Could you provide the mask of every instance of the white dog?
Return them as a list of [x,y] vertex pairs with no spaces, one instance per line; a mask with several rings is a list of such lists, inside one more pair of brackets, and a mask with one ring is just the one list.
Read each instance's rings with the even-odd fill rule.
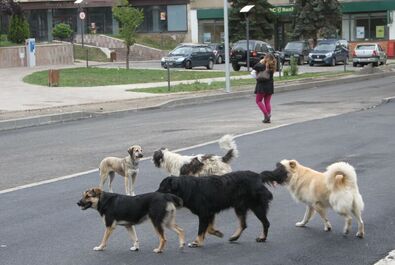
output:
[[296,226],[302,227],[306,225],[312,217],[314,212],[318,212],[324,223],[324,231],[331,231],[331,225],[326,215],[326,209],[331,208],[340,215],[345,218],[344,234],[348,234],[351,228],[352,216],[355,216],[358,226],[357,237],[363,238],[365,233],[364,230],[364,224],[361,215],[364,205],[357,183],[357,176],[354,167],[347,163],[343,162],[334,163],[327,167],[326,171],[322,173],[302,165],[295,160],[282,160],[280,163],[285,167],[288,172],[288,177],[285,183],[292,196],[297,200],[306,204],[306,211],[303,220],[297,223]]
[[113,193],[112,186],[112,182],[114,178],[116,173],[124,177],[125,181],[125,190],[127,195],[135,196],[134,189],[134,184],[139,170],[138,167],[139,161],[143,156],[143,152],[141,146],[137,145],[134,145],[129,147],[128,151],[129,155],[124,158],[111,157],[107,157],[102,160],[99,167],[100,173],[100,182],[99,187],[102,189],[109,175],[110,176],[109,185],[109,191]]
[[220,148],[226,150],[227,152],[224,156],[220,156],[211,154],[202,154],[190,156],[182,155],[172,152],[165,148],[155,151],[153,157],[153,162],[156,167],[165,169],[170,175],[177,176],[184,175],[197,176],[218,175],[222,175],[231,172],[232,170],[229,164],[233,158],[238,156],[238,152],[236,144],[234,141],[233,136],[229,135],[224,135],[219,141]]

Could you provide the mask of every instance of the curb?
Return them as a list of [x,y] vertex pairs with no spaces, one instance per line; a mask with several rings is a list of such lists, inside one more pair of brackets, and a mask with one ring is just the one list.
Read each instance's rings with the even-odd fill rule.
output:
[[[206,95],[179,99],[170,100],[157,105],[143,108],[104,112],[93,112],[83,111],[46,115],[24,118],[0,121],[0,131],[4,131],[46,125],[54,124],[91,118],[111,116],[121,117],[128,114],[142,111],[173,107],[196,104],[208,103],[245,97],[254,95],[251,87],[246,88],[246,90],[228,93],[226,92],[222,92],[210,95]],[[320,81],[314,80],[297,84],[292,84],[281,85],[276,87],[276,93],[306,89],[332,85],[344,84],[386,77],[395,75],[395,72],[386,72],[384,73],[376,73],[359,76],[345,77],[334,80],[326,80]]]

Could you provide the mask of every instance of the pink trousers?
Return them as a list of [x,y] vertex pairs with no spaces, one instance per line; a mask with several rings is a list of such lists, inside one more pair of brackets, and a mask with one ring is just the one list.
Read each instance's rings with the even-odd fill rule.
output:
[[270,102],[271,100],[272,94],[261,93],[257,93],[256,96],[256,103],[264,115],[265,116],[269,116],[271,113],[271,106]]

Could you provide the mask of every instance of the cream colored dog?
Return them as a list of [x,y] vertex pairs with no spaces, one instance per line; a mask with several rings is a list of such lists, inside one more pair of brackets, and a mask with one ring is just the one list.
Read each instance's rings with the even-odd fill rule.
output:
[[128,151],[129,155],[124,158],[111,157],[107,157],[102,160],[99,167],[100,173],[100,183],[99,185],[102,190],[108,176],[110,176],[109,185],[109,191],[113,193],[112,186],[112,182],[114,178],[116,173],[124,177],[125,181],[125,190],[127,195],[135,196],[134,189],[134,184],[139,170],[138,167],[139,161],[143,156],[143,151],[140,145],[134,145],[129,147]]
[[364,208],[364,204],[357,185],[357,176],[355,170],[350,164],[343,162],[339,162],[329,165],[326,171],[322,173],[301,165],[295,160],[282,160],[280,163],[284,166],[288,172],[288,177],[285,183],[295,200],[305,203],[307,205],[305,214],[303,220],[297,223],[296,226],[302,227],[306,225],[312,217],[315,212],[318,212],[324,223],[324,231],[331,231],[331,225],[326,214],[326,209],[331,208],[340,215],[345,218],[344,234],[348,234],[350,230],[352,221],[352,215],[355,216],[358,226],[357,237],[363,238],[365,233],[363,221],[361,217],[361,212]]

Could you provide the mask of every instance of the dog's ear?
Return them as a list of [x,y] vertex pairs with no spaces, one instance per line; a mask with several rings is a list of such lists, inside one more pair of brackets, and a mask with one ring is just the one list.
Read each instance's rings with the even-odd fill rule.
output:
[[291,160],[289,163],[290,168],[294,169],[297,165],[295,160]]
[[128,152],[130,156],[133,156],[134,152],[135,146],[132,146],[128,148]]
[[89,191],[90,195],[90,196],[95,197],[100,197],[100,196],[102,192],[103,191],[99,188],[93,188]]

